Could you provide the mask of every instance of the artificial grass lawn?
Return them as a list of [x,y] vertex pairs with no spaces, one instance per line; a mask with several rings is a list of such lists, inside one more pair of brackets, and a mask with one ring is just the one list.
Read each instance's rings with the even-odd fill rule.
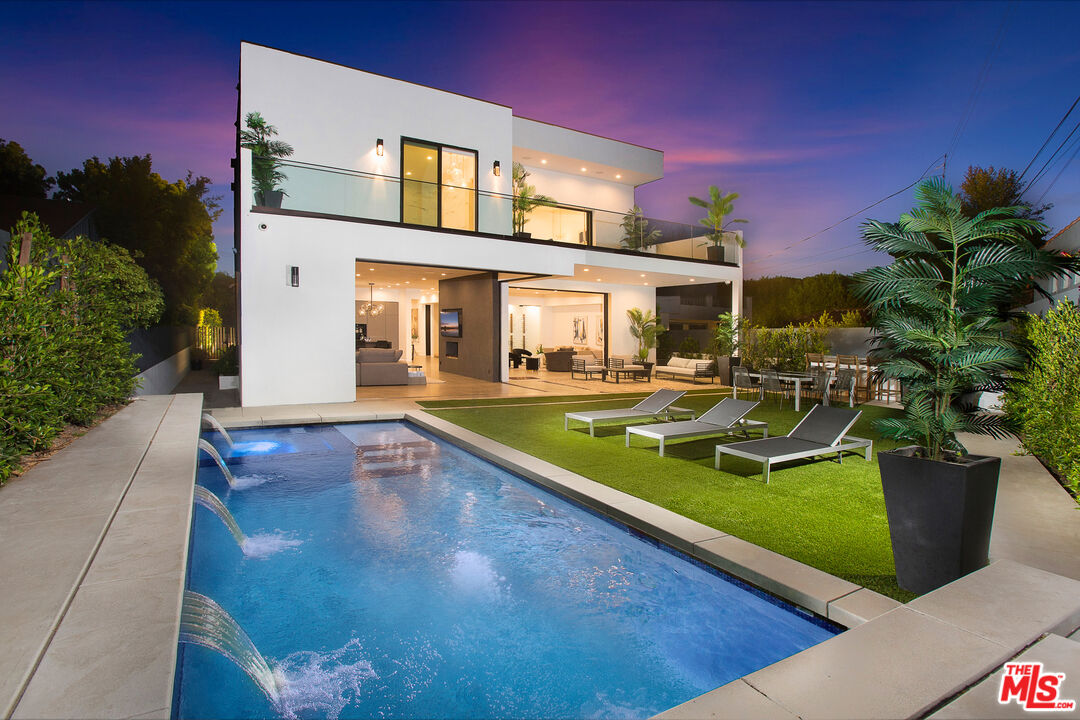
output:
[[[427,409],[431,409],[470,406],[470,407],[510,405],[585,402],[604,400],[635,400],[631,405],[652,394],[654,389],[640,391],[634,391],[622,393],[608,393],[597,395],[531,396],[467,399],[431,400],[418,400],[417,404]],[[687,390],[687,394],[700,395],[716,395],[717,399],[710,406],[725,396],[730,396],[731,389],[716,385]],[[686,406],[677,402],[680,407]]]
[[[586,427],[572,421],[569,433],[563,430],[563,413],[613,407],[610,396],[572,396],[573,403],[542,402],[527,407],[480,401],[454,401],[476,407],[430,410],[434,415],[584,476],[656,504],[717,529],[905,602],[915,597],[897,586],[877,461],[866,462],[861,455],[846,454],[842,465],[824,458],[774,465],[768,486],[762,482],[760,463],[733,457],[721,457],[721,471],[713,470],[713,453],[716,443],[736,441],[722,436],[669,442],[661,459],[655,442],[635,435],[626,449],[624,425],[597,425],[595,438],[590,438]],[[770,436],[787,434],[806,411],[779,410],[774,402],[764,402],[747,417],[769,422]],[[862,405],[863,413],[850,434],[874,440],[874,453],[897,445],[881,438],[872,428],[873,419],[895,415],[897,410]],[[719,396],[687,396],[677,404],[702,411],[719,401]]]

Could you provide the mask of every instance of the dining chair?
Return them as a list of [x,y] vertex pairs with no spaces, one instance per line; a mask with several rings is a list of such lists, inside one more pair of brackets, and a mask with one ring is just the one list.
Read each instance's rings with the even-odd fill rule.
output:
[[782,410],[784,400],[788,397],[788,386],[781,381],[776,370],[761,370],[762,395],[763,398],[765,393],[772,393],[778,395],[779,406]]
[[736,366],[732,368],[733,378],[733,385],[735,397],[738,400],[738,394],[740,390],[745,390],[756,394],[759,400],[763,397],[761,383],[756,382],[750,377],[748,368],[740,366]]

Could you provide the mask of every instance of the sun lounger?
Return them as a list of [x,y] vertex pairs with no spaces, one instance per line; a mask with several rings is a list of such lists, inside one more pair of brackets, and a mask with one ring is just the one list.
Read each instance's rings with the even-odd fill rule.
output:
[[768,484],[771,465],[780,462],[836,453],[838,462],[842,462],[842,452],[863,448],[867,462],[871,459],[872,441],[846,435],[861,414],[861,411],[815,405],[787,436],[739,442],[716,446],[714,467],[719,470],[721,453],[762,462],[764,482]]
[[764,437],[768,438],[768,422],[743,419],[746,414],[756,406],[758,402],[726,398],[695,420],[683,421],[661,424],[633,426],[626,428],[626,446],[630,447],[631,434],[635,434],[659,440],[659,456],[664,457],[665,440],[741,432],[748,437],[747,430],[752,429],[761,429],[764,433]]
[[675,414],[689,414],[691,418],[696,416],[695,412],[686,408],[673,407],[673,403],[686,393],[682,391],[660,389],[631,408],[627,408],[566,413],[564,417],[564,430],[568,430],[568,426],[570,419],[588,423],[590,436],[594,436],[594,423],[598,421],[641,420],[653,418],[669,418]]

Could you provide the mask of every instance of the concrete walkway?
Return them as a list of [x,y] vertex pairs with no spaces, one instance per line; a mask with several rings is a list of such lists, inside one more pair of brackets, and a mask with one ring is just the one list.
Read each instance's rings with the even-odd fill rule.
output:
[[1016,455],[1021,449],[1016,440],[997,440],[984,436],[963,435],[960,439],[971,453],[1002,457],[1002,462],[990,552],[992,560],[1009,559],[1080,581],[1080,506],[1032,455]]
[[0,717],[31,718],[169,716],[188,534],[191,512],[202,395],[144,396],[0,490],[0,643]]

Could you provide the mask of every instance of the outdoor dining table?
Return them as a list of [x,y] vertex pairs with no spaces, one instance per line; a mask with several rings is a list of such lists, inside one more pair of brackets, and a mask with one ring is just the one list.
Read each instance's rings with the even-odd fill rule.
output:
[[[794,407],[795,411],[800,411],[800,405],[801,387],[802,383],[811,382],[814,378],[814,374],[803,372],[778,372],[778,378],[783,382],[794,383]],[[761,372],[748,372],[749,377],[761,380]],[[829,392],[823,393],[823,405],[829,406]],[[854,394],[849,391],[849,406],[854,408]],[[830,388],[836,378],[834,374],[830,380]],[[736,389],[733,387],[733,398],[737,398]]]

